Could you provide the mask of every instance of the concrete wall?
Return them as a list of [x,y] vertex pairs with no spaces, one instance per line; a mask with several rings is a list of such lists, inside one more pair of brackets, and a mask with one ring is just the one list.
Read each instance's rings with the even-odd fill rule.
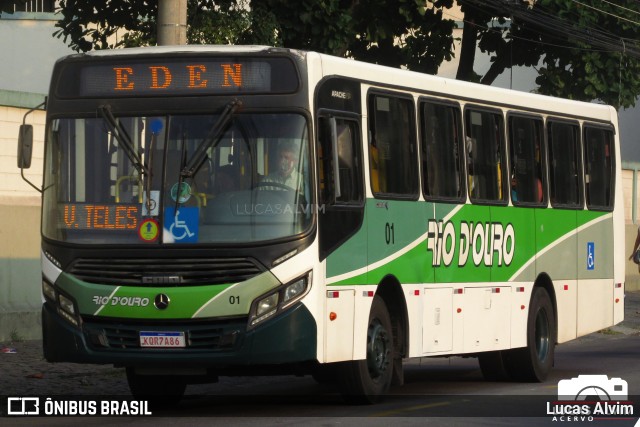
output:
[[[0,342],[18,337],[23,339],[40,337],[41,276],[40,269],[40,194],[22,180],[17,164],[17,139],[19,126],[28,109],[0,106],[0,243],[0,312]],[[25,171],[25,175],[40,188],[42,183],[43,149],[45,111],[35,111],[27,117],[27,123],[34,125],[34,147],[32,165],[30,169]],[[43,99],[26,94],[26,98],[35,105]]]

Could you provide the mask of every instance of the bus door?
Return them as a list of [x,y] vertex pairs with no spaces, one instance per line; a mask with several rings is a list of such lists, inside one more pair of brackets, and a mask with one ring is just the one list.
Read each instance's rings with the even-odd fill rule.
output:
[[318,144],[317,148],[319,200],[318,205],[320,256],[320,261],[325,261],[325,268],[327,284],[333,287],[327,291],[325,312],[342,313],[326,325],[325,334],[325,362],[333,362],[354,359],[353,339],[357,308],[362,305],[356,305],[356,298],[362,298],[355,291],[357,285],[366,284],[367,247],[366,227],[362,227],[364,218],[364,198],[362,178],[362,150],[360,140],[360,124],[358,118],[348,116],[340,117],[328,113],[320,115],[318,127]]

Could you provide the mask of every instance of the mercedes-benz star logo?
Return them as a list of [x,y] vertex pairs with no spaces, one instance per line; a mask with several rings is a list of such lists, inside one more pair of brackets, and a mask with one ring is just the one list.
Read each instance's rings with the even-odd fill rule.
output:
[[157,309],[162,310],[166,309],[169,306],[170,300],[169,296],[165,294],[162,293],[157,295],[156,296],[154,300],[154,304]]

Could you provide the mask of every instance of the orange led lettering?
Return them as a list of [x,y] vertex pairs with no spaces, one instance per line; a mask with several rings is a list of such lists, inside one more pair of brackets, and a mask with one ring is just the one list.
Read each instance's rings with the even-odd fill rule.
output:
[[115,228],[115,224],[110,222],[110,210],[108,206],[103,207],[103,208],[105,212],[104,219],[104,228],[110,229],[114,229]]
[[76,210],[76,206],[72,206],[66,205],[64,211],[64,221],[67,228],[71,228],[74,224],[76,229],[78,225],[79,224],[75,224]]
[[189,88],[207,88],[208,79],[202,79],[202,73],[206,72],[206,67],[203,65],[188,65],[186,66],[189,71]]
[[[223,69],[224,76],[224,80],[222,86],[225,87],[231,87],[230,78],[236,87],[242,87],[242,76],[241,72],[242,64],[223,64],[221,66]],[[232,65],[234,66],[232,70]]]
[[[151,70],[152,83],[151,86],[152,89],[163,89],[168,87],[171,85],[172,77],[170,70],[164,66],[152,66],[148,68]],[[162,72],[164,76],[164,81],[162,85],[159,84],[159,72]]]
[[103,223],[104,214],[104,210],[105,210],[103,206],[94,206],[93,211],[93,228],[105,228]]
[[125,229],[126,227],[126,212],[127,208],[123,206],[118,206],[117,205],[116,210],[115,229]]
[[133,69],[129,67],[114,67],[113,69],[115,72],[115,90],[134,90],[134,83],[129,81],[129,77],[133,74]]
[[137,207],[128,207],[127,210],[127,217],[130,221],[129,226],[128,224],[127,228],[132,229],[136,229],[137,227]]
[[86,217],[86,228],[92,228],[92,216],[94,211],[94,207],[91,205],[86,205],[85,208],[87,214]]

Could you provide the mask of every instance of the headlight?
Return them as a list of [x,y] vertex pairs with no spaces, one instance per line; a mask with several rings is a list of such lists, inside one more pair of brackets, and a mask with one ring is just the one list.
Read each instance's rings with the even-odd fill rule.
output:
[[56,310],[59,315],[78,328],[82,320],[77,316],[74,301],[69,297],[64,295],[53,285],[43,278],[42,283],[42,292],[46,300],[54,305]]
[[74,315],[75,315],[75,310],[74,306],[73,301],[68,298],[65,296],[60,294],[59,297],[59,304],[62,309],[69,314]]
[[43,280],[42,283],[42,290],[43,294],[48,300],[56,302],[56,293],[54,287],[49,283]]
[[272,314],[271,312],[277,309],[278,300],[279,295],[276,293],[262,299],[258,302],[256,312],[256,316],[261,317],[266,314]]
[[289,285],[285,288],[284,293],[283,304],[288,305],[287,303],[293,300],[295,300],[305,292],[307,285],[307,277],[303,277]]
[[312,276],[311,270],[303,276],[298,278],[291,282],[277,288],[267,295],[263,295],[255,299],[252,305],[249,316],[249,329],[269,318],[285,310],[301,299],[309,290],[311,286]]

